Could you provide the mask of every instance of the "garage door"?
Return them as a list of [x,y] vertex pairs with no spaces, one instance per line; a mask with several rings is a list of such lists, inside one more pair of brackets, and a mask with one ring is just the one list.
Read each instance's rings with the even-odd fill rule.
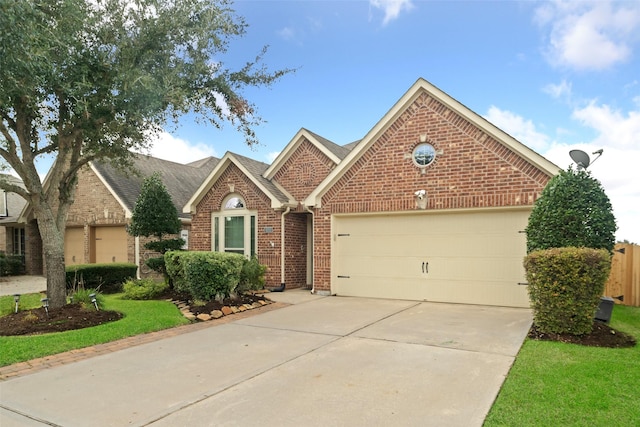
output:
[[529,307],[527,288],[520,283],[525,282],[523,260],[526,253],[526,238],[524,233],[530,210],[505,210],[501,211],[470,211],[463,213],[443,213],[423,212],[412,214],[353,216],[333,216],[332,292],[342,295],[523,307]]
[[124,227],[116,226],[118,227],[95,227],[95,262],[99,263],[124,262],[128,262],[127,249],[127,233]]
[[67,228],[65,231],[65,238],[64,242],[65,252],[65,265],[84,264],[84,228],[77,228]]

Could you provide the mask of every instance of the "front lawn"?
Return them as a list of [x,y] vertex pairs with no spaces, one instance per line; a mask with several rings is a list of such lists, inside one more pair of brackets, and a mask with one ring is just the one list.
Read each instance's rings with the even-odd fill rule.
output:
[[[527,339],[524,344],[485,422],[484,426],[605,426],[627,426],[636,425],[640,419],[640,346],[623,349],[600,348],[553,342]],[[640,340],[640,308],[616,305],[614,309],[611,324],[614,329],[628,333]]]
[[[94,327],[58,333],[26,336],[0,336],[0,366],[4,366],[41,357],[98,344],[104,343],[127,337],[173,327],[184,324],[189,323],[174,305],[170,302],[157,300],[145,301],[124,300],[117,294],[104,296],[104,309],[118,311],[124,314],[123,319]],[[21,309],[33,300],[35,307],[40,304],[39,294],[22,295],[20,302]],[[0,298],[3,315],[13,311],[13,296]]]

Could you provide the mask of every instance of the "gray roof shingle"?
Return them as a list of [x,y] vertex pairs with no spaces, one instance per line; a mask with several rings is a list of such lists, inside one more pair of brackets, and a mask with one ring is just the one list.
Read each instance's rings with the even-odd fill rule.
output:
[[219,159],[212,157],[205,158],[189,164],[181,164],[140,154],[134,154],[133,167],[140,174],[126,173],[113,167],[107,162],[94,162],[93,166],[123,202],[129,210],[133,210],[144,179],[157,171],[160,175],[162,180],[176,207],[180,218],[190,218],[190,214],[181,213],[183,207],[218,163]]
[[263,177],[263,175],[269,166],[268,164],[234,153],[229,153],[233,155],[252,176],[257,182],[259,182],[281,202],[286,203],[290,200],[273,182]]

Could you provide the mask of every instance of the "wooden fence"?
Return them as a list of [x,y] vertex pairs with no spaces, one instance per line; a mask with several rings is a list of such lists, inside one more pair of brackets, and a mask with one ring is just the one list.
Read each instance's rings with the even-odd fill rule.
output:
[[606,296],[613,297],[616,302],[625,305],[636,306],[640,306],[640,245],[626,244],[618,243],[615,247],[610,276],[606,284],[604,295]]

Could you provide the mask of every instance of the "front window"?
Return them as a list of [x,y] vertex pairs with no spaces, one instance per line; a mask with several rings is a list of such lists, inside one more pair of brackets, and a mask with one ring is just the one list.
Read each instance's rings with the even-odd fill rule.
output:
[[256,241],[256,235],[255,231],[256,223],[256,212],[248,210],[244,201],[239,195],[231,195],[224,200],[222,204],[223,209],[219,212],[214,212],[212,216],[214,235],[212,243],[212,250],[215,251],[237,253],[242,254],[248,257],[255,255]]

